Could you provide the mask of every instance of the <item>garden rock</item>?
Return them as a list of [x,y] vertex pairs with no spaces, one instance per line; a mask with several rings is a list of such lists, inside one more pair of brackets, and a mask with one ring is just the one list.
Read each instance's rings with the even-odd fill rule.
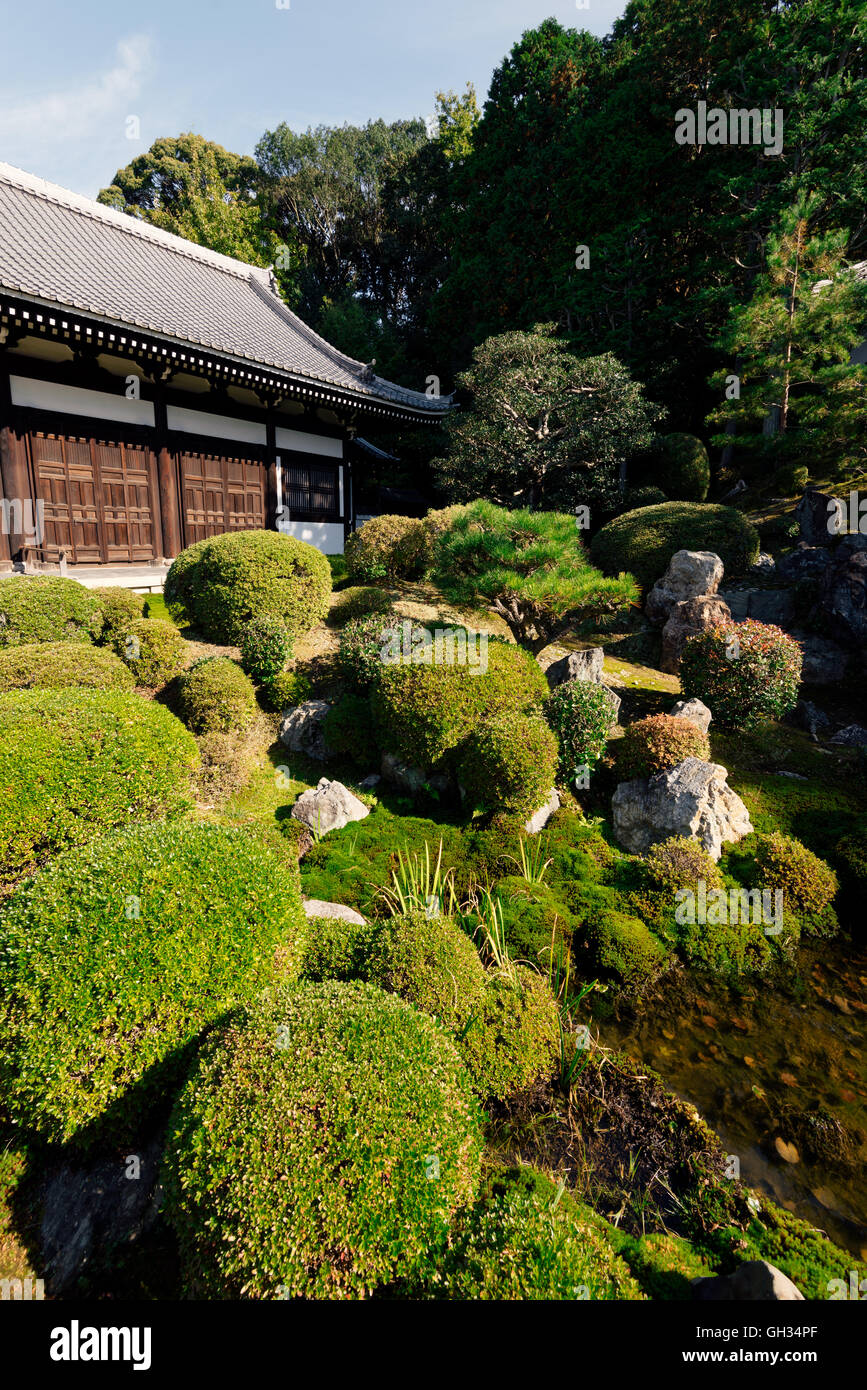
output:
[[662,670],[669,673],[677,672],[684,645],[688,638],[711,628],[725,624],[731,620],[731,614],[727,604],[721,598],[710,596],[700,596],[676,603],[673,607],[662,633],[662,654],[660,664]]
[[421,792],[427,780],[426,774],[421,767],[404,762],[397,755],[387,752],[382,754],[381,767],[381,774],[384,779],[401,790],[405,791],[414,796]]
[[689,757],[672,769],[659,773],[648,779],[636,779],[619,784],[612,799],[613,827],[618,842],[631,853],[642,854],[653,845],[673,836],[697,839],[715,861],[719,859],[723,844],[736,842],[752,832],[749,812],[741,799],[726,785],[727,770],[720,765]]
[[[804,494],[796,507],[795,514],[799,527],[801,539],[809,546],[830,547],[837,533],[833,528],[835,524],[835,515],[833,507],[829,511],[829,505],[838,500],[810,488]],[[832,524],[829,528],[829,519]]]
[[341,783],[322,778],[315,789],[309,789],[301,794],[291,810],[291,816],[301,821],[317,834],[322,835],[364,818],[369,814],[369,808]]
[[664,624],[676,604],[701,596],[715,594],[723,577],[724,570],[723,563],[719,556],[712,552],[680,550],[672,556],[665,574],[656,582],[648,595],[645,607],[646,617],[656,625]]
[[49,1173],[45,1186],[41,1230],[46,1286],[52,1297],[71,1291],[77,1279],[107,1251],[130,1244],[140,1238],[156,1220],[161,1193],[157,1180],[161,1149],[159,1138],[134,1147],[129,1154],[138,1160],[137,1177],[130,1176],[130,1164],[123,1151],[89,1162],[85,1167],[64,1163]]
[[829,741],[833,744],[843,746],[855,747],[867,745],[867,728],[858,724],[851,724],[839,730]]
[[303,904],[304,911],[308,919],[318,919],[323,918],[344,920],[350,923],[358,925],[366,925],[366,919],[355,910],[343,904],[313,899],[304,899]]
[[359,785],[362,790],[373,790],[381,782],[382,778],[380,774],[372,773],[367,776],[361,781]]
[[823,578],[817,613],[834,638],[847,647],[857,647],[867,643],[867,536],[846,536],[835,552]]
[[692,698],[688,700],[680,700],[673,706],[670,712],[671,716],[686,719],[698,726],[702,733],[707,733],[713,717],[710,710],[699,698]]
[[818,741],[819,735],[827,733],[831,726],[831,722],[828,716],[817,706],[809,701],[799,699],[791,716],[792,721],[800,727],[806,730],[814,742]]
[[850,659],[838,644],[826,638],[793,629],[790,633],[798,642],[801,647],[803,656],[802,683],[809,685],[823,685],[836,684],[847,675]]
[[281,724],[280,739],[291,751],[300,753],[315,761],[324,761],[334,756],[324,737],[322,724],[331,707],[330,703],[320,700],[312,700],[298,706],[287,713]]
[[777,563],[776,572],[778,577],[789,583],[796,583],[810,579],[820,578],[831,561],[829,549],[822,547],[801,545],[796,549],[785,556]]
[[748,618],[765,623],[783,627],[791,621],[794,613],[794,603],[791,595],[786,589],[743,589],[723,592],[719,595],[728,605],[733,620],[739,622]]
[[556,789],[552,788],[548,798],[544,804],[537,810],[533,814],[525,824],[524,829],[528,835],[538,834],[548,823],[552,816],[560,807],[560,799]]
[[551,689],[570,680],[581,680],[597,683],[602,683],[604,652],[603,647],[591,647],[570,653],[565,657],[550,663],[545,673]]
[[693,1299],[700,1301],[804,1301],[804,1296],[790,1279],[777,1268],[766,1261],[754,1260],[745,1262],[728,1275],[694,1279],[692,1283]]
[[768,576],[772,575],[776,567],[776,563],[773,556],[766,552],[760,551],[757,559],[750,569],[750,573],[763,576]]

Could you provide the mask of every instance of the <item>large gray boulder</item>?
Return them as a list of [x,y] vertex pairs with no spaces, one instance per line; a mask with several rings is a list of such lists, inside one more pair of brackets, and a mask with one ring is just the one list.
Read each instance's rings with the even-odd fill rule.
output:
[[316,835],[323,835],[333,830],[339,829],[351,822],[361,820],[369,814],[369,808],[341,783],[322,778],[315,789],[309,789],[301,794],[289,814],[309,827]]
[[755,589],[727,590],[718,595],[728,604],[733,620],[740,622],[748,618],[757,621],[785,628],[794,616],[794,603],[791,593],[785,589]]
[[804,580],[820,578],[831,561],[830,551],[823,546],[809,546],[803,544],[779,560],[776,567],[776,576],[788,583],[796,583]]
[[799,526],[801,540],[808,546],[830,547],[839,533],[842,505],[839,500],[813,489],[807,489],[796,507],[795,515]]
[[792,629],[789,634],[797,640],[802,650],[803,661],[801,678],[804,685],[835,685],[846,677],[849,671],[850,659],[847,653],[836,643],[826,638],[799,630]]
[[322,728],[323,722],[331,707],[330,703],[320,700],[310,700],[288,711],[283,718],[280,730],[280,741],[292,751],[299,753],[315,761],[325,761],[334,755],[328,746]]
[[670,712],[671,716],[686,719],[695,724],[702,732],[706,734],[712,721],[712,714],[710,710],[700,699],[694,697],[687,700],[679,700],[672,708]]
[[845,537],[833,554],[831,563],[824,573],[817,609],[817,613],[830,635],[847,648],[857,648],[867,644],[867,536],[854,535]]
[[675,836],[696,839],[715,860],[719,860],[723,844],[734,843],[752,832],[749,812],[741,799],[726,785],[727,770],[720,765],[689,757],[675,767],[647,779],[636,779],[619,784],[612,799],[613,827],[618,842],[630,853],[643,854],[654,844]]
[[661,669],[669,673],[677,673],[685,644],[689,637],[699,634],[711,628],[725,625],[732,619],[728,605],[719,597],[709,595],[696,597],[674,604],[662,632],[662,650],[660,662]]
[[693,1298],[698,1301],[804,1301],[804,1296],[789,1278],[777,1268],[766,1261],[755,1260],[742,1263],[729,1275],[698,1278],[692,1281]]
[[673,607],[678,603],[702,596],[715,594],[723,577],[724,569],[722,559],[712,552],[683,550],[674,553],[666,571],[649,592],[645,606],[646,617],[657,626],[665,623]]
[[565,657],[550,663],[545,672],[549,685],[552,689],[569,680],[582,680],[602,684],[604,653],[603,647],[589,647],[577,651],[571,652]]

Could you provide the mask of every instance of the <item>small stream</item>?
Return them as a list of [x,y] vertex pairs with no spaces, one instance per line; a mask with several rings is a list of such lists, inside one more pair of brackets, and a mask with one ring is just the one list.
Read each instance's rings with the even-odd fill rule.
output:
[[835,1242],[867,1260],[867,949],[843,942],[820,942],[800,950],[796,973],[785,982],[746,981],[736,989],[679,971],[666,976],[635,1012],[622,1009],[613,1017],[596,1019],[602,1044],[622,1050],[660,1074],[677,1095],[693,1104],[721,1138],[728,1153],[738,1156],[742,1181],[825,1232]]

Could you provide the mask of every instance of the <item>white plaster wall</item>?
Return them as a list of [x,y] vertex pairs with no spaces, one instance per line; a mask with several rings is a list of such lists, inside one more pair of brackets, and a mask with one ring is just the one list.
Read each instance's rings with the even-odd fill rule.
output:
[[287,521],[282,516],[277,519],[277,529],[283,533],[313,545],[324,554],[331,555],[344,554],[344,529],[342,523],[322,522]]
[[133,425],[154,426],[154,407],[151,401],[127,399],[120,383],[118,394],[96,391],[13,375],[10,379],[12,400],[14,405],[78,416],[84,416]]

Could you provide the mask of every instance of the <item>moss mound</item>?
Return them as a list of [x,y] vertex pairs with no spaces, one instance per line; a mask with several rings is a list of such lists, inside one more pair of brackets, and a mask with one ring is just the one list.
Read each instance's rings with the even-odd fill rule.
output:
[[23,577],[16,576],[0,579],[0,647],[41,642],[91,642],[101,629],[99,598],[95,593],[73,580],[58,576],[39,575]]
[[172,704],[181,720],[195,733],[232,732],[248,728],[258,713],[255,692],[252,683],[237,663],[226,657],[205,658],[196,663],[179,677],[172,691]]
[[553,1071],[559,1044],[558,1010],[546,978],[533,969],[514,965],[490,974],[476,1014],[459,1043],[459,1048],[481,1096],[502,1099],[548,1077]]
[[712,551],[720,555],[728,578],[745,573],[759,554],[759,536],[754,526],[735,508],[714,504],[680,501],[669,502],[633,510],[616,518],[600,529],[591,543],[591,555],[594,563],[606,574],[632,573],[646,590],[664,573],[673,554],[680,549]]
[[480,1008],[486,982],[484,968],[472,941],[455,922],[444,916],[429,917],[418,911],[407,915],[394,917],[381,924],[372,943],[367,962],[367,975],[371,982],[388,992],[397,994],[440,1021],[450,1033],[459,1032]]
[[77,687],[104,690],[132,690],[136,682],[124,664],[112,652],[80,642],[45,642],[23,644],[0,649],[0,691],[31,688],[44,689],[61,689]]
[[125,626],[113,639],[114,648],[127,664],[138,685],[154,688],[164,685],[183,668],[187,646],[180,632],[173,623],[158,619],[139,618]]

